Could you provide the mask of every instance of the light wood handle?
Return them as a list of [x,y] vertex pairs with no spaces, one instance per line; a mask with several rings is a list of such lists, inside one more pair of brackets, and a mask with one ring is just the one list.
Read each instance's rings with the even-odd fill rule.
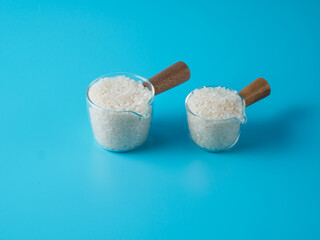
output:
[[160,72],[149,79],[149,80],[152,84],[155,90],[155,95],[159,94],[183,83],[190,79],[191,74],[189,69],[187,65],[183,62],[179,61]]
[[271,93],[271,89],[269,83],[263,78],[257,78],[257,79],[244,88],[239,92],[244,99],[246,103],[246,107],[266,97]]

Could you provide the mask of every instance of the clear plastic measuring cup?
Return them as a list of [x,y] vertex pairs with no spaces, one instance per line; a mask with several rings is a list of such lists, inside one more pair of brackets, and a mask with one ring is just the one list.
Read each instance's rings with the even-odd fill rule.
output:
[[[245,106],[245,102],[242,96],[238,94],[242,100],[242,106],[243,106],[241,118],[231,118],[215,120],[211,119],[207,119],[193,113],[190,109],[188,105],[189,99],[193,94],[195,90],[187,96],[185,103],[187,113],[187,117],[190,136],[193,141],[203,150],[215,152],[224,151],[230,148],[235,145],[239,138],[240,134],[240,125],[246,123]],[[214,88],[219,86],[206,86],[206,88]],[[232,90],[232,89],[226,87],[227,89]]]
[[[170,89],[190,79],[190,71],[187,65],[183,62],[179,61],[155,75],[148,80],[147,79],[132,73],[113,73],[104,75],[94,80],[88,87],[86,96],[88,112],[95,140],[104,148],[111,151],[122,152],[133,150],[143,144],[147,140],[149,132],[152,115],[154,96]],[[147,108],[144,115],[131,111],[115,111],[103,108],[95,104],[90,98],[90,88],[99,80],[106,77],[115,77],[118,76],[123,76],[128,77],[136,81],[140,81],[151,91],[152,95],[147,104]]]
[[[153,85],[146,79],[140,76],[130,73],[114,73],[103,75],[92,82],[87,89],[87,108],[95,140],[103,147],[108,150],[120,152],[127,151],[137,148],[145,142],[148,136],[152,114],[152,107],[155,91]],[[92,85],[101,79],[107,77],[115,77],[118,76],[126,76],[136,81],[140,81],[152,92],[152,96],[148,102],[144,116],[132,111],[115,111],[103,108],[92,102],[89,96],[89,92]]]
[[[206,119],[193,113],[188,106],[188,102],[194,91],[191,92],[187,97],[185,103],[187,114],[188,125],[190,136],[194,143],[204,150],[212,152],[217,152],[224,151],[234,146],[237,142],[239,140],[241,124],[245,124],[247,120],[245,112],[245,108],[250,105],[264,98],[270,94],[271,90],[270,86],[266,80],[262,78],[258,78],[243,89],[242,89],[238,94],[242,101],[242,116],[239,118],[232,118],[215,120],[216,119]],[[208,88],[213,87],[219,87],[217,86],[208,86]],[[233,90],[228,88],[226,89]]]

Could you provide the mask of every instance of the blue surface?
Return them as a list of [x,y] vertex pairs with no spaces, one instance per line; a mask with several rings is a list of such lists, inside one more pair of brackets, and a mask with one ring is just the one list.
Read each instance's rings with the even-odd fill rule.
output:
[[[130,1],[0,1],[0,239],[207,239],[320,239],[320,158],[319,149],[320,29],[319,1],[179,1],[144,2]],[[99,75],[119,71],[131,72],[148,78],[178,60],[185,61],[191,69],[192,77],[188,83],[156,97],[151,134],[146,146],[130,153],[118,154],[105,151],[95,145],[86,113],[85,94],[88,84]],[[248,122],[244,125],[238,144],[228,152],[214,154],[201,151],[188,138],[184,100],[188,93],[196,87],[213,84],[225,85],[239,90],[258,77],[264,77],[271,83],[272,95],[247,109]]]

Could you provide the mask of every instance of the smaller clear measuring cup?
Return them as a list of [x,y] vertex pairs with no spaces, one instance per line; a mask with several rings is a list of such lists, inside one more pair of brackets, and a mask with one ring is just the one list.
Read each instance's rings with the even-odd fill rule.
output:
[[[188,106],[188,102],[190,97],[194,92],[193,90],[187,97],[185,103],[186,107],[188,124],[190,136],[197,145],[204,150],[212,152],[217,152],[224,151],[234,146],[237,142],[239,138],[240,134],[240,125],[246,123],[247,119],[245,113],[245,107],[246,107],[266,97],[270,94],[271,90],[270,86],[266,80],[262,78],[258,78],[243,89],[238,93],[242,100],[242,118],[232,118],[215,120],[213,119],[206,119],[200,116],[193,113]],[[218,87],[216,86],[207,86],[210,87]]]

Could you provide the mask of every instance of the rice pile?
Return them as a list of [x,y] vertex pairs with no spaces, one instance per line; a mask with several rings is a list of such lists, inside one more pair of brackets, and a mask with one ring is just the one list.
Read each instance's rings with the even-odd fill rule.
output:
[[[141,81],[138,82],[126,76],[118,76],[110,78],[103,78],[92,85],[88,93],[89,99],[95,104],[104,109],[93,107],[89,104],[89,111],[91,123],[93,130],[94,136],[98,143],[109,150],[120,151],[125,151],[133,149],[141,145],[147,139],[150,125],[152,108],[147,102],[154,96],[148,88],[143,85]],[[120,111],[133,111],[131,112],[118,112]]]
[[[236,91],[230,90],[224,87],[205,87],[203,88],[194,90],[190,96],[187,103],[188,108],[193,114],[187,111],[189,130],[191,136],[195,143],[206,150],[215,151],[219,151],[224,150],[234,145],[239,138],[240,122],[244,123],[245,117],[243,111],[243,101]],[[231,118],[237,118],[239,121],[235,119],[228,119]],[[213,120],[221,120],[219,121],[211,121]],[[198,115],[196,117],[192,114]]]

